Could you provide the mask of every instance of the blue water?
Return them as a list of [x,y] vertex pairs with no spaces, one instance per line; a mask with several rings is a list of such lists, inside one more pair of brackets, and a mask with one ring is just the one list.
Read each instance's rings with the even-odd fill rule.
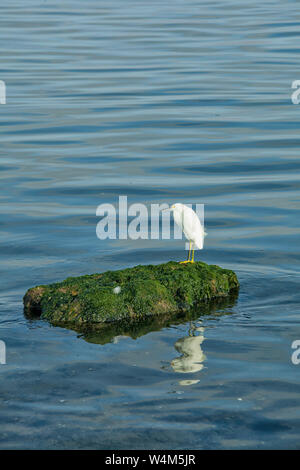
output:
[[[0,254],[0,339],[6,341],[7,365],[0,365],[0,447],[10,449],[143,449],[190,449],[299,448],[300,426],[300,367],[291,362],[293,340],[300,339],[299,322],[300,294],[299,266],[300,262],[300,107],[291,103],[291,83],[300,78],[299,61],[300,4],[295,1],[280,0],[182,1],[26,0],[3,0],[1,7],[0,77],[7,85],[7,104],[0,106]],[[185,256],[183,240],[99,240],[96,236],[96,207],[102,203],[117,203],[119,195],[128,195],[128,203],[205,203],[205,223],[208,234],[203,252],[196,252],[196,258],[235,270],[242,286],[237,300],[191,322],[171,324],[134,339],[120,335],[107,343],[38,321],[28,321],[23,314],[22,297],[29,287],[78,275],[142,264],[179,260]]]

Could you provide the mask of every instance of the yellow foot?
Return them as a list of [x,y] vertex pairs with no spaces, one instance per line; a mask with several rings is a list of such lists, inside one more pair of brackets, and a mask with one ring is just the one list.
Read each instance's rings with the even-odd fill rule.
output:
[[193,263],[195,262],[191,260],[188,260],[179,262],[181,264]]

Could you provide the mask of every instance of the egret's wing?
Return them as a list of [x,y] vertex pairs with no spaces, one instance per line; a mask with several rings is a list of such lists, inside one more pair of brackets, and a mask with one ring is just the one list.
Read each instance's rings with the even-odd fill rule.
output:
[[187,238],[191,238],[193,236],[198,233],[202,233],[203,232],[203,228],[201,224],[200,220],[197,214],[191,208],[187,208],[183,211],[182,215],[183,225],[183,231],[187,237]]
[[203,249],[204,230],[202,226],[199,218],[197,214],[190,208],[186,206],[182,212],[174,211],[174,220],[176,224],[180,227],[184,234],[186,238],[196,244],[199,249]]
[[197,245],[199,249],[203,249],[204,230],[199,218],[197,214],[190,208],[185,208],[182,214],[182,225],[183,223],[182,229],[187,239],[193,241]]

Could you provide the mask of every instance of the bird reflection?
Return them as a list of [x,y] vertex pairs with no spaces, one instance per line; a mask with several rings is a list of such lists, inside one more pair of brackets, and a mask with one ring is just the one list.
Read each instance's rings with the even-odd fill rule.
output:
[[[174,371],[180,373],[194,373],[199,371],[204,368],[203,362],[205,361],[206,357],[201,349],[201,345],[204,340],[204,329],[202,326],[198,326],[191,322],[188,334],[188,336],[180,339],[175,343],[175,349],[182,355],[176,358],[171,361],[171,365]],[[199,381],[197,380],[185,380],[180,382],[183,385],[190,385]]]

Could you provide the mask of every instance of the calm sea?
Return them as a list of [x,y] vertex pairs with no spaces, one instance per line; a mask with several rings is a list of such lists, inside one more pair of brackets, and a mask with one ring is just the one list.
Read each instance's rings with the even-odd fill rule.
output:
[[[300,448],[300,366],[292,363],[292,342],[299,339],[300,287],[299,271],[300,257],[300,107],[291,103],[292,82],[300,78],[300,5],[297,1],[273,0],[245,2],[241,0],[106,1],[102,0],[3,0],[1,6],[0,79],[6,82],[6,105],[0,105],[0,279],[0,339],[6,342],[7,365],[0,365],[0,447],[11,449],[125,449]],[[21,298],[29,287],[78,275],[185,258],[183,240],[99,240],[96,236],[96,207],[103,203],[117,204],[119,195],[128,195],[128,203],[205,203],[206,248],[195,257],[236,271],[242,285],[237,299],[205,315],[190,323],[171,324],[135,338],[119,336],[106,343],[96,336],[85,337],[69,330],[49,326],[46,322],[25,320]]]

